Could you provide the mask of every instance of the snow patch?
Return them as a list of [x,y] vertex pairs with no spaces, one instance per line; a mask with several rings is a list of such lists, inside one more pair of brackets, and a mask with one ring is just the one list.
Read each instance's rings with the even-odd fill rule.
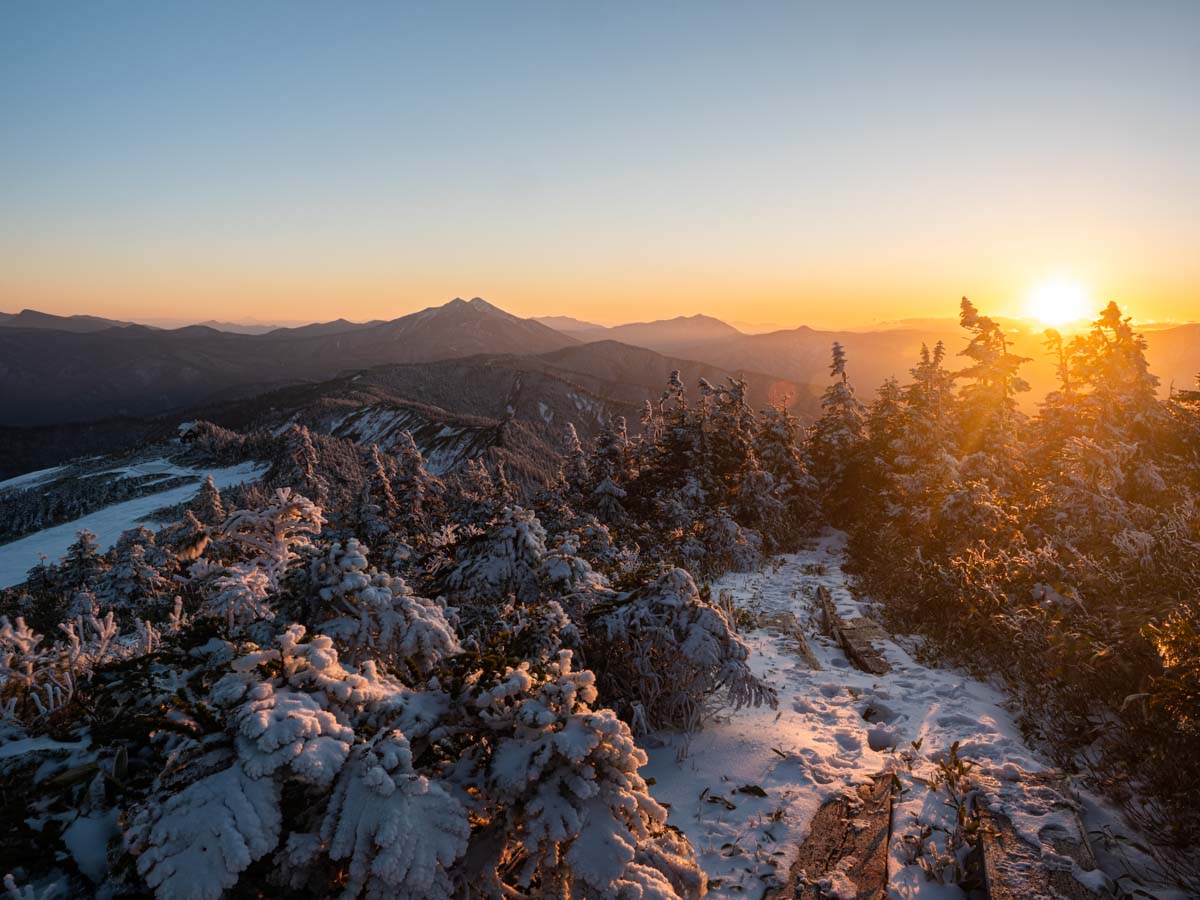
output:
[[[39,563],[41,552],[48,560],[56,561],[64,555],[80,530],[88,530],[96,534],[102,552],[107,550],[124,531],[144,521],[158,508],[190,501],[199,489],[199,484],[187,484],[112,505],[74,520],[30,534],[0,547],[0,587],[8,587],[23,582],[29,569]],[[218,488],[226,488],[262,477],[268,467],[262,463],[246,462],[235,466],[209,470],[187,469],[179,473],[198,476],[211,475]]]

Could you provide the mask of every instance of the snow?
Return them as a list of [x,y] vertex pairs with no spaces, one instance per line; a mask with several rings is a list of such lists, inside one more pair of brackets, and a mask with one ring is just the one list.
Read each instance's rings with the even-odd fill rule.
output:
[[72,751],[84,749],[87,745],[87,741],[68,743],[60,742],[45,736],[25,738],[0,743],[0,760],[21,756],[28,753],[46,751]]
[[[894,640],[877,642],[892,670],[879,678],[851,668],[839,646],[819,633],[810,597],[818,584],[828,588],[841,615],[850,618],[867,614],[869,604],[850,595],[841,566],[845,535],[829,530],[810,549],[781,558],[759,573],[729,575],[713,584],[713,592],[730,591],[738,605],[763,618],[788,612],[796,616],[822,669],[812,671],[796,651],[794,640],[772,629],[758,628],[742,634],[751,650],[750,668],[779,691],[779,709],[744,707],[735,711],[726,708],[690,739],[678,733],[660,732],[646,738],[650,761],[641,774],[654,779],[653,796],[671,808],[669,822],[684,830],[709,876],[713,896],[758,896],[785,876],[817,810],[826,799],[851,791],[885,770],[895,770],[906,791],[895,797],[889,867],[892,897],[963,897],[959,888],[927,881],[921,867],[911,863],[902,836],[917,830],[916,821],[950,826],[955,816],[945,793],[932,791],[912,775],[928,778],[956,740],[963,758],[979,764],[972,776],[999,802],[1020,833],[1036,845],[1046,828],[1073,831],[1073,818],[1045,790],[1019,779],[1021,773],[1046,770],[1049,763],[1025,744],[1002,693],[956,669],[931,669],[917,662]],[[837,871],[829,886],[840,893]],[[906,753],[912,760],[912,773],[902,759]]]
[[112,809],[105,812],[88,815],[82,815],[63,831],[63,841],[83,873],[95,883],[102,881],[108,871],[107,852],[108,843],[120,833],[118,825],[120,812],[116,809]]
[[19,489],[25,489],[50,480],[68,468],[67,466],[57,466],[23,474],[0,482],[0,491]]
[[[24,582],[28,570],[39,562],[39,552],[52,561],[61,558],[80,530],[89,530],[96,534],[101,550],[107,550],[124,531],[144,521],[156,509],[188,501],[196,494],[199,484],[187,484],[112,505],[79,518],[23,537],[0,547],[0,588]],[[200,476],[211,474],[218,488],[225,488],[262,477],[267,467],[260,463],[246,462],[234,466],[211,470],[183,469],[178,473]]]
[[167,459],[162,457],[154,459],[141,461],[129,465],[94,473],[94,475],[118,475],[122,478],[156,475],[165,477],[178,476],[188,476],[196,474],[196,469],[189,467],[176,465]]

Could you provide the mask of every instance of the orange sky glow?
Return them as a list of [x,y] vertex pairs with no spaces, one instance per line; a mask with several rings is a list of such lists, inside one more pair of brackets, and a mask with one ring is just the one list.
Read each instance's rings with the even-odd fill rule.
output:
[[518,315],[562,314],[607,324],[703,313],[738,322],[854,328],[911,317],[953,317],[964,293],[993,315],[1020,316],[1037,284],[1064,275],[1084,285],[1100,306],[1113,299],[1138,320],[1200,320],[1200,5],[1088,5],[1018,3],[990,6],[932,1],[913,5],[764,4],[749,12],[718,4],[589,7],[538,3],[472,7],[470,16],[402,5],[349,16],[327,7],[118,5],[104,11],[83,3],[64,16],[17,4],[0,11],[0,210],[0,307],[156,321],[298,321],[392,318],[460,296],[481,296]]

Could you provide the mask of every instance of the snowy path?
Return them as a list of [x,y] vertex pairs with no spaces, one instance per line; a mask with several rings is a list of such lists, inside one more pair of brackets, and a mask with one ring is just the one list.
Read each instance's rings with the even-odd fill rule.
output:
[[[829,531],[809,550],[784,557],[764,572],[726,576],[713,589],[731,591],[740,606],[760,616],[786,611],[795,614],[823,670],[811,671],[795,650],[795,642],[769,629],[753,629],[743,635],[752,648],[752,667],[778,689],[779,707],[725,711],[692,739],[681,762],[676,761],[684,738],[675,734],[653,734],[646,742],[651,761],[642,773],[656,780],[651,793],[671,807],[670,822],[688,834],[711,880],[712,896],[757,897],[786,874],[816,810],[827,798],[869,781],[872,775],[894,768],[906,791],[895,798],[889,866],[892,897],[963,897],[959,888],[926,881],[921,867],[909,864],[902,836],[918,831],[914,820],[945,825],[954,820],[944,793],[932,792],[912,775],[930,776],[936,761],[958,740],[962,757],[979,763],[978,780],[1003,803],[1021,834],[1036,841],[1038,832],[1061,815],[1045,798],[1016,780],[1022,771],[1041,771],[1049,765],[1026,746],[1001,693],[955,669],[927,669],[891,640],[880,646],[893,671],[879,678],[852,669],[838,646],[818,633],[811,598],[818,583],[828,587],[842,616],[849,619],[868,611],[848,593],[841,567],[844,536]],[[737,789],[762,788],[765,798]],[[908,752],[913,772],[902,758]]]

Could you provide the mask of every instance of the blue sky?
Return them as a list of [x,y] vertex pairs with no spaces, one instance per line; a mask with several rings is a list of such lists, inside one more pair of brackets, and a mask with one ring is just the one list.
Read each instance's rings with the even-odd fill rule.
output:
[[221,317],[291,318],[395,315],[461,294],[487,296],[520,313],[562,312],[608,319],[707,311],[735,318],[828,322],[830,304],[848,322],[936,313],[964,292],[1002,306],[1043,273],[1066,270],[1158,317],[1180,317],[1195,300],[1200,240],[1200,3],[612,4],[7,3],[0,7],[0,305],[119,315],[188,315],[202,307]]

